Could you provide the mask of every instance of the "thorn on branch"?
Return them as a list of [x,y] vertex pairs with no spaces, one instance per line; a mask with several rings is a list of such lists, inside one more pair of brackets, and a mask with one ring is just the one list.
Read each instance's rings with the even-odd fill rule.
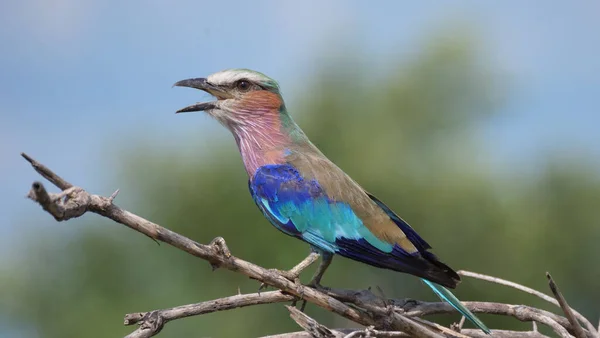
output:
[[114,200],[117,196],[120,191],[120,189],[116,189],[110,196],[108,199],[108,201],[111,205],[112,204]]

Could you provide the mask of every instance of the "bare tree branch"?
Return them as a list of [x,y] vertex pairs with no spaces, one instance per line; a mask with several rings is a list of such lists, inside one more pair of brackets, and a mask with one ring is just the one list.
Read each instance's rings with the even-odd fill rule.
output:
[[[374,315],[347,305],[342,302],[315,289],[298,283],[294,283],[275,271],[266,269],[231,255],[223,239],[218,237],[210,246],[201,244],[123,209],[116,206],[110,198],[90,194],[84,190],[62,179],[48,168],[25,154],[21,155],[30,162],[36,171],[64,191],[57,194],[48,194],[39,182],[34,183],[28,196],[39,204],[59,221],[81,216],[88,211],[98,214],[111,219],[156,240],[164,242],[195,256],[206,260],[214,267],[219,267],[238,272],[300,298],[363,325],[373,325],[380,327],[391,325],[392,328],[401,330],[416,336],[422,336],[423,330],[422,326],[398,314],[392,314],[390,323]],[[440,336],[436,334],[430,337]]]
[[439,331],[444,334],[444,336],[451,338],[471,338],[459,332],[441,325],[421,318],[415,317],[411,318],[427,327],[438,330]]
[[574,333],[577,338],[585,338],[586,336],[581,326],[575,317],[573,311],[569,306],[566,300],[560,292],[556,284],[549,273],[546,271],[546,277],[548,278],[549,286],[559,304],[573,328]]
[[[203,245],[118,207],[110,202],[108,198],[96,195],[91,195],[81,188],[76,188],[69,183],[61,179],[46,167],[27,156],[38,172],[43,172],[44,177],[59,178],[64,186],[69,186],[65,192],[57,194],[49,194],[48,200],[42,194],[42,199],[38,195],[38,191],[45,191],[41,183],[34,183],[29,197],[40,204],[53,202],[65,209],[54,214],[55,209],[49,207],[47,211],[60,220],[71,218],[64,214],[71,215],[69,207],[75,207],[83,212],[75,217],[80,216],[87,211],[93,212],[111,219],[156,240],[164,242],[193,255],[206,260],[215,266],[239,272],[249,277],[260,281],[307,300],[352,320],[365,321],[365,316],[356,310],[314,289],[301,285],[297,285],[282,276],[254,264],[232,256],[228,251],[222,239],[213,241],[213,245]],[[76,200],[82,202],[75,205],[60,203],[60,195],[67,195],[68,201]],[[374,324],[371,320],[367,320],[366,325]]]
[[[570,324],[565,318],[546,311],[523,305],[515,305],[498,303],[478,302],[464,302],[462,303],[474,313],[482,313],[511,316],[521,321],[535,321],[546,325],[553,329],[555,333],[561,337],[566,338],[571,337],[567,328],[571,329]],[[421,307],[404,313],[408,317],[429,315],[447,313],[453,312],[453,309],[447,303],[430,303],[421,305]]]
[[[407,317],[420,317],[439,314],[451,314],[457,312],[450,304],[443,302],[428,302],[406,299],[383,299],[376,296],[369,290],[358,290],[328,289],[327,294],[342,301],[354,304],[369,311],[377,312],[387,304],[393,306],[395,312],[401,313]],[[527,306],[488,302],[463,302],[461,303],[474,313],[483,313],[510,316],[522,321],[535,321],[549,326],[554,329],[557,334],[565,333],[560,329],[553,324],[558,322],[558,326],[570,331],[574,330],[569,321],[563,317],[547,311]],[[594,333],[587,332],[587,336],[591,338],[594,337]]]
[[334,332],[294,307],[285,305],[290,313],[290,317],[301,327],[314,338],[340,338],[343,336]]
[[286,306],[290,313],[290,317],[300,326],[306,331],[302,332],[296,332],[273,336],[268,337],[287,337],[285,338],[298,337],[327,338],[346,338],[369,337],[412,337],[404,332],[396,331],[376,331],[372,325],[363,330],[345,329],[332,330],[323,325],[294,307]]
[[[262,338],[312,338],[311,332],[303,331],[298,331],[296,332],[292,332],[273,335],[265,336],[260,337]],[[337,335],[337,336],[345,338],[349,334],[356,332],[357,329],[342,328],[340,329],[330,329],[332,333]],[[405,334],[405,338],[409,336]],[[389,332],[391,331],[386,331]]]
[[167,309],[127,314],[124,321],[125,325],[141,324],[139,328],[126,337],[128,338],[140,338],[151,337],[157,334],[166,323],[173,320],[215,312],[254,305],[276,303],[292,301],[298,298],[279,291],[266,292],[250,294],[237,295],[199,303],[180,306]]
[[[535,331],[520,331],[498,330],[494,330],[492,334],[488,335],[478,329],[465,329],[461,331],[464,335],[474,338],[550,338]],[[399,331],[382,331],[373,329],[370,327],[363,330],[351,329],[346,328],[338,329],[330,329],[335,334],[347,334],[342,338],[362,338],[371,337],[375,338],[400,337],[411,337],[408,335]],[[263,338],[313,338],[307,331],[300,331],[295,332],[266,336],[261,337]]]
[[21,152],[21,156],[27,160],[31,164],[35,171],[45,178],[50,182],[60,189],[64,191],[72,187],[72,185],[53,172],[42,164],[41,164],[26,154]]
[[[536,331],[527,331],[523,332],[521,331],[499,330],[494,330],[492,337],[497,338],[548,338],[548,336],[541,334]],[[489,338],[490,336],[484,333],[479,330],[471,329],[468,329],[460,331],[473,338]]]
[[[519,290],[536,296],[544,300],[557,306],[557,307],[561,307],[557,300],[541,292],[519,284],[499,278],[495,277],[468,271],[461,270],[456,272],[460,275],[474,278],[494,283],[511,287]],[[574,309],[571,309],[574,315],[580,322],[584,324],[589,332],[593,334],[593,337],[600,337],[600,324],[597,330],[590,321]]]
[[375,330],[372,326],[366,329],[361,331],[355,331],[348,334],[343,338],[354,338],[371,337],[384,338],[407,337],[411,337],[403,332],[395,331],[383,331]]
[[[90,194],[68,182],[26,154],[21,154],[38,173],[62,190],[58,193],[49,193],[40,182],[34,182],[28,196],[39,204],[58,221],[79,217],[88,212],[96,213],[120,223],[157,241],[161,241],[209,262],[213,268],[223,268],[240,273],[281,290],[253,294],[239,295],[166,309],[125,315],[125,325],[137,324],[141,326],[127,337],[151,337],[159,333],[167,322],[178,319],[213,312],[260,304],[284,302],[302,299],[367,327],[367,329],[331,330],[320,324],[293,307],[288,307],[292,318],[314,336],[329,337],[399,337],[403,336],[420,337],[482,337],[482,331],[456,328],[459,332],[419,318],[426,315],[458,313],[447,303],[430,303],[412,300],[395,300],[378,297],[368,290],[349,290],[322,288],[315,289],[290,280],[279,270],[264,268],[232,256],[223,238],[218,237],[207,245],[201,244],[123,209],[113,203],[118,190],[108,197]],[[550,327],[561,337],[571,337],[569,331],[575,333],[577,337],[596,337],[598,331],[582,316],[573,310],[571,314],[586,325],[587,330],[582,329],[573,318],[566,318],[543,310],[521,305],[479,302],[463,302],[472,312],[511,316],[520,320],[542,323]],[[465,275],[514,287],[557,304],[556,300],[537,291],[498,278],[461,271]],[[536,331],[534,326],[534,331],[528,332],[493,330],[493,337],[545,337]],[[304,333],[290,333],[279,337],[302,337]]]

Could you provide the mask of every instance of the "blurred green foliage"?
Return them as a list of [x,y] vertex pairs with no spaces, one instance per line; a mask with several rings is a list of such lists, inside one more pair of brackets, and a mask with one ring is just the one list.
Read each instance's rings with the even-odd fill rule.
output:
[[[600,298],[598,258],[600,254],[600,215],[597,204],[600,199],[600,176],[584,163],[568,162],[552,157],[533,175],[523,175],[520,167],[501,175],[485,164],[493,155],[485,152],[476,130],[493,114],[507,92],[503,80],[482,65],[488,64],[472,40],[442,37],[428,44],[421,54],[397,64],[390,64],[385,75],[377,76],[355,64],[324,64],[320,76],[306,83],[298,105],[287,105],[302,127],[324,153],[409,222],[434,248],[434,252],[451,267],[494,275],[547,291],[544,271],[551,271],[570,303],[592,319],[597,320]],[[112,337],[125,335],[133,329],[120,324],[125,313],[168,307],[231,295],[238,292],[256,292],[259,283],[227,271],[211,272],[209,264],[163,244],[159,246],[145,237],[100,217],[89,216],[27,240],[22,256],[2,273],[3,296],[0,311],[17,324],[36,327],[31,337]],[[134,201],[117,199],[123,207],[204,244],[222,235],[235,255],[266,267],[289,268],[306,255],[308,246],[282,234],[265,221],[248,194],[245,173],[231,136],[191,135],[190,142],[212,136],[210,153],[160,152],[142,145],[122,152],[118,175],[127,175],[129,185],[121,189],[127,195],[138,194]],[[171,322],[160,337],[251,337],[297,330],[281,303],[208,315]],[[382,287],[388,297],[437,300],[429,289],[412,276],[375,269],[337,257],[323,281],[325,285],[348,288]],[[514,290],[467,279],[455,290],[460,299],[523,303],[550,308],[539,300]],[[344,320],[309,305],[307,312],[331,327],[350,325]],[[481,316],[493,328],[528,328],[526,324],[502,317]],[[445,324],[458,319],[458,315],[434,318]],[[305,281],[311,276],[311,270],[302,276]]]

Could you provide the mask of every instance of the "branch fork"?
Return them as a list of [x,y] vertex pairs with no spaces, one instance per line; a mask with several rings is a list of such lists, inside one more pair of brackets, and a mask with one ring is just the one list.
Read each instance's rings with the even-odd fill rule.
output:
[[[127,338],[151,337],[159,333],[169,321],[202,314],[261,304],[288,302],[295,304],[299,298],[368,328],[364,329],[329,329],[308,316],[293,306],[286,306],[292,318],[312,337],[435,337],[485,337],[482,331],[462,328],[463,317],[460,324],[447,328],[420,318],[432,314],[457,313],[450,305],[445,303],[431,303],[408,299],[394,300],[376,296],[369,290],[345,290],[319,287],[318,282],[313,287],[301,284],[297,277],[302,270],[317,260],[318,256],[312,253],[295,267],[288,271],[267,269],[233,256],[222,237],[217,237],[207,245],[203,245],[121,208],[113,203],[119,189],[109,197],[94,195],[68,182],[26,154],[21,154],[38,173],[60,189],[60,193],[48,193],[42,183],[37,181],[33,183],[27,197],[36,202],[59,222],[82,216],[87,212],[95,213],[124,225],[154,240],[166,243],[210,263],[213,269],[222,268],[241,273],[266,285],[274,286],[278,291],[236,295],[218,299],[166,309],[126,314],[124,325],[140,325]],[[473,312],[511,316],[522,321],[534,322],[534,331],[523,332],[499,330],[492,330],[492,337],[514,338],[521,337],[545,337],[537,331],[536,323],[548,325],[559,337],[598,338],[598,330],[583,316],[569,307],[552,278],[548,275],[550,286],[557,300],[539,292],[520,285],[492,277],[459,270],[462,275],[510,286],[535,295],[553,303],[562,309],[567,318],[546,311],[527,306],[485,302],[462,302]],[[271,337],[284,338],[301,337],[303,333],[291,333]],[[330,257],[324,257],[323,265],[330,263]]]

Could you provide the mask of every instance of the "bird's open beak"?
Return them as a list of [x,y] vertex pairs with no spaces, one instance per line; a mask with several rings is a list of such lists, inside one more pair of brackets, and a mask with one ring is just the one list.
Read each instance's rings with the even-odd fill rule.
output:
[[[206,78],[193,78],[176,82],[174,86],[184,87],[188,87],[202,90],[210,94],[215,96],[219,100],[227,98],[227,94],[217,87],[209,83]],[[188,106],[175,112],[177,113],[191,112],[200,111],[205,111],[217,108],[217,100],[212,102],[203,102]]]

